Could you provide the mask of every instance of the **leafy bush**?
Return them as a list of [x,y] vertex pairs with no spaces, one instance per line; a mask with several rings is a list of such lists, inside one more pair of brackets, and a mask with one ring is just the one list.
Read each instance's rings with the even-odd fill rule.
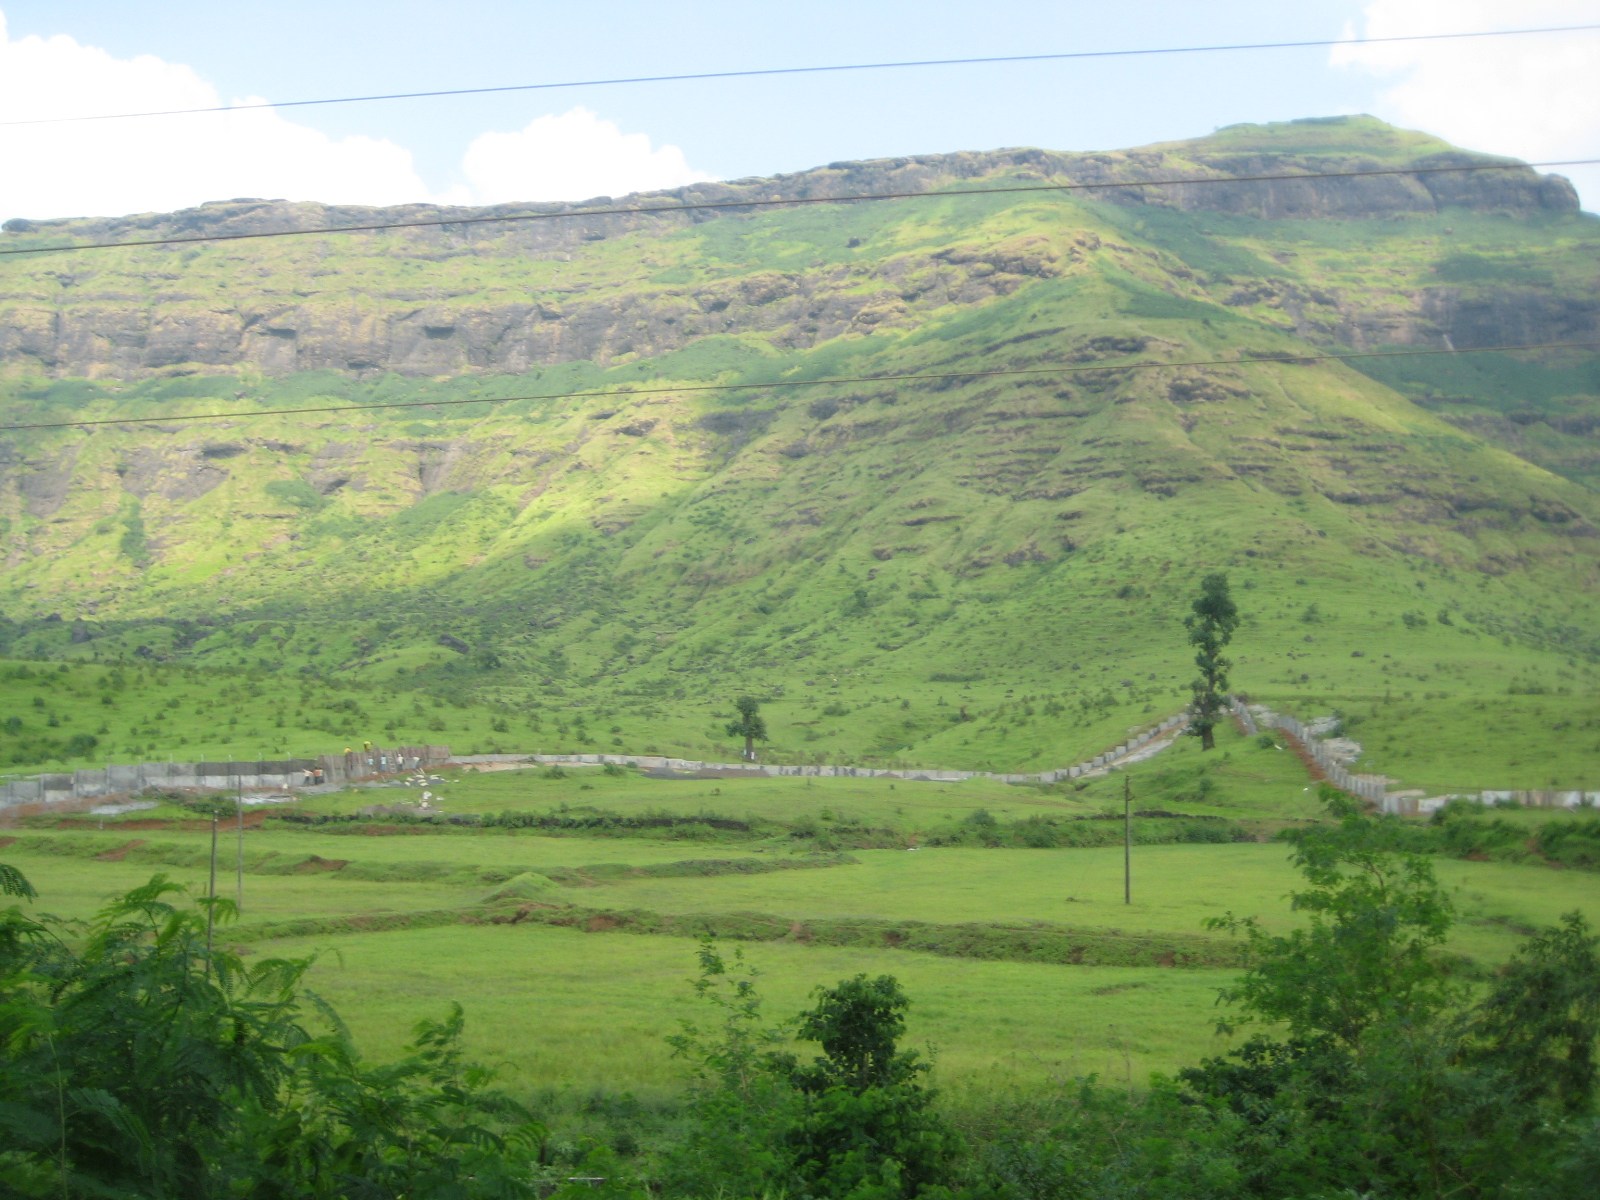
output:
[[[923,839],[928,846],[980,846],[994,848],[1083,848],[1119,844],[1124,838],[1123,819],[1120,813],[1094,817],[1056,817],[1030,816],[1014,822],[1001,822],[985,810],[979,808],[951,826],[931,832]],[[1133,841],[1138,844],[1227,843],[1252,840],[1249,832],[1236,822],[1224,818],[1197,816],[1179,816],[1158,809],[1135,813],[1132,825]]]
[[1404,835],[1408,848],[1418,851],[1505,861],[1524,861],[1530,858],[1542,859],[1570,868],[1600,871],[1600,820],[1576,816],[1554,818],[1532,828],[1517,824],[1476,803],[1455,800],[1436,813],[1426,827],[1408,827]]
[[1328,788],[1323,791],[1338,824],[1297,834],[1295,860],[1309,886],[1290,897],[1308,922],[1287,934],[1270,935],[1252,920],[1228,916],[1209,923],[1243,937],[1248,969],[1220,994],[1244,1018],[1280,1029],[1179,1075],[1196,1100],[1225,1107],[1243,1121],[1236,1147],[1248,1170],[1243,1191],[1258,1196],[1359,1194],[1430,1197],[1579,1194],[1577,1165],[1591,1147],[1597,1076],[1594,1049],[1600,1030],[1600,943],[1577,913],[1528,942],[1481,1001],[1451,974],[1449,960],[1438,953],[1452,925],[1452,909],[1426,858],[1404,852],[1408,831],[1397,822],[1371,819]]
[[687,1138],[668,1155],[668,1188],[698,1195],[755,1195],[780,1193],[859,1200],[886,1200],[939,1194],[954,1177],[963,1152],[962,1140],[931,1107],[933,1094],[920,1082],[928,1066],[898,1046],[909,1001],[893,977],[859,975],[815,992],[816,1004],[793,1023],[799,1039],[819,1043],[823,1053],[804,1065],[784,1050],[792,1026],[764,1021],[754,975],[738,952],[727,961],[709,938],[702,941],[696,993],[713,1007],[717,1022],[706,1029],[688,1022],[669,1042],[690,1063],[694,1078],[693,1121]]
[[[181,889],[160,876],[109,904],[86,928],[48,917],[34,920],[14,906],[0,915],[0,1175],[10,1196],[188,1197],[345,1195],[533,1196],[539,1128],[519,1105],[489,1088],[490,1074],[461,1060],[462,1013],[457,1005],[442,1022],[423,1021],[405,1058],[380,1067],[363,1066],[336,1015],[320,1004],[303,1004],[298,989],[311,960],[264,959],[248,965],[235,954],[214,948],[202,908],[177,904]],[[4,868],[0,880],[8,894],[27,895],[26,880]],[[227,901],[210,901],[214,917],[231,915]]]

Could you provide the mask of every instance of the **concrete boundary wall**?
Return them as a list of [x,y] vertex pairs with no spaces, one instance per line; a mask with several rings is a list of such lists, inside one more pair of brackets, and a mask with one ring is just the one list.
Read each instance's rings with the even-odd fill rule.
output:
[[1127,742],[1080,764],[1032,774],[1011,774],[926,768],[873,768],[852,766],[728,763],[661,756],[613,754],[512,754],[457,756],[450,761],[456,765],[529,763],[542,765],[577,766],[616,764],[644,769],[689,772],[714,771],[721,775],[763,777],[878,778],[932,782],[958,782],[971,779],[986,779],[1019,784],[1053,783],[1079,778],[1107,767],[1188,723],[1186,712],[1169,717],[1131,737]]
[[1390,794],[1386,799],[1383,811],[1407,815],[1430,815],[1455,799],[1491,807],[1498,805],[1518,805],[1526,807],[1573,809],[1588,807],[1600,807],[1600,791],[1553,789],[1531,789],[1527,790],[1489,790],[1473,793],[1456,793],[1434,796],[1424,796],[1413,793]]
[[1124,742],[1082,763],[1038,773],[1001,773],[921,768],[876,768],[836,765],[796,765],[712,762],[655,755],[590,754],[502,754],[453,757],[444,746],[375,747],[315,758],[254,762],[148,763],[38,776],[0,786],[0,812],[23,805],[48,807],[86,799],[136,796],[156,791],[291,791],[306,785],[305,773],[321,768],[325,784],[339,784],[451,763],[466,766],[477,764],[601,765],[611,763],[647,769],[772,777],[887,778],[943,783],[982,778],[1018,784],[1044,784],[1074,780],[1108,768],[1187,724],[1187,713],[1177,713],[1137,733]]
[[1382,807],[1386,799],[1385,780],[1381,777],[1352,773],[1330,753],[1322,741],[1295,717],[1259,709],[1259,714],[1254,714],[1236,697],[1229,696],[1230,710],[1248,734],[1255,734],[1263,728],[1282,730],[1297,741],[1335,787]]
[[1375,804],[1385,813],[1403,815],[1427,815],[1438,810],[1451,800],[1459,799],[1484,805],[1513,804],[1531,807],[1572,809],[1600,805],[1600,791],[1554,789],[1532,790],[1488,790],[1429,797],[1417,792],[1388,792],[1384,777],[1353,774],[1331,757],[1321,741],[1294,718],[1257,707],[1255,715],[1237,699],[1230,697],[1231,711],[1248,733],[1255,734],[1260,727],[1280,729],[1294,736],[1323,770],[1334,785]]
[[119,765],[37,776],[0,785],[0,811],[24,805],[59,805],[87,799],[129,797],[164,791],[286,791],[306,786],[307,776],[321,769],[324,783],[339,784],[362,778],[399,773],[425,766],[436,766],[450,760],[449,747],[441,746],[376,747],[321,757],[257,761],[221,761],[150,763]]
[[[64,806],[85,799],[130,797],[161,791],[290,791],[306,786],[308,773],[321,769],[323,783],[336,785],[447,764],[625,765],[645,769],[771,777],[884,778],[945,783],[979,778],[1025,785],[1075,780],[1109,768],[1188,724],[1187,712],[1171,715],[1105,752],[1074,765],[1037,773],[1000,773],[929,768],[873,768],[853,766],[727,763],[653,755],[573,753],[452,756],[446,746],[365,747],[338,754],[283,760],[132,764],[39,775],[0,785],[0,814],[11,808]],[[1384,777],[1352,773],[1329,753],[1323,742],[1296,718],[1257,706],[1254,713],[1236,697],[1229,697],[1230,711],[1249,735],[1268,729],[1281,730],[1297,740],[1333,785],[1377,805],[1384,813],[1429,814],[1455,798],[1488,805],[1509,804],[1551,808],[1600,807],[1600,790],[1488,790],[1431,797],[1387,791]]]

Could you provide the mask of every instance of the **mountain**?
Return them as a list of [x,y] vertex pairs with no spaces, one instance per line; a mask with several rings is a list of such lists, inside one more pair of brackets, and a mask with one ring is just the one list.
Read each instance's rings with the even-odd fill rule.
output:
[[[366,210],[246,199],[121,220],[9,222],[0,263],[0,409],[6,425],[101,421],[73,428],[0,430],[1,651],[14,657],[148,661],[352,682],[378,693],[446,696],[517,717],[546,713],[563,748],[716,750],[735,694],[765,696],[778,755],[1022,768],[1066,762],[1180,706],[1191,671],[1180,619],[1202,573],[1227,569],[1246,619],[1235,640],[1235,686],[1305,715],[1336,709],[1368,730],[1366,766],[1431,786],[1580,784],[1600,720],[1598,580],[1600,229],[1564,181],[1360,117],[1226,128],[1207,138],[1100,155],[1021,150],[884,160],[576,206]],[[153,242],[57,254],[48,245]]]

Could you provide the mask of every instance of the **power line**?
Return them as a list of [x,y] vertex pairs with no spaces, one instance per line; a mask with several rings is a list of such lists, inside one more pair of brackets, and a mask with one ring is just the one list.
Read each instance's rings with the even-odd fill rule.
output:
[[220,413],[202,413],[0,425],[0,432],[145,424],[167,424],[277,416],[333,413],[356,414],[373,411],[541,401],[636,397],[667,394],[722,393],[820,386],[943,381],[997,377],[1050,376],[1091,372],[1159,370],[1206,367],[1260,365],[1306,365],[1315,362],[1596,348],[1600,340],[1476,347],[1461,350],[1438,348],[1338,353],[1293,353],[1263,357],[1196,360],[1081,364],[1053,367],[988,369],[968,371],[855,376],[729,384],[696,384],[648,387],[630,387],[545,394],[381,402],[376,404],[315,406]]
[[1004,64],[1248,51],[1318,48],[1600,31],[1600,23],[1568,26],[1376,37],[1108,50],[859,63],[574,80],[567,81],[391,93],[176,109],[0,121],[0,127],[73,123],[168,116],[224,113],[256,110],[509,93],[561,89],[916,68]]
[[1314,182],[1320,180],[1469,173],[1481,171],[1600,165],[1600,158],[1532,162],[1503,162],[1312,173],[1286,173],[1243,176],[1182,177],[1160,179],[1036,184],[907,192],[860,193],[852,195],[729,200],[450,217],[408,221],[385,221],[302,229],[225,233],[46,246],[0,248],[0,257],[9,256],[209,243],[411,229],[482,225],[620,215],[655,216],[694,212],[970,196],[1110,190],[1131,188],[1278,182]]

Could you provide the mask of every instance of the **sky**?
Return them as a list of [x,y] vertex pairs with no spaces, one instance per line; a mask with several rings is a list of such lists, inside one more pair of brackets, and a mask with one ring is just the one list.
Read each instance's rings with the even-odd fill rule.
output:
[[[0,0],[0,219],[124,215],[247,196],[371,205],[575,200],[801,170],[834,161],[1021,146],[1077,151],[1118,149],[1203,135],[1225,125],[1362,112],[1475,149],[1535,161],[1600,158],[1600,31],[1352,47],[1225,51],[797,74],[752,78],[550,87],[485,95],[285,107],[285,102],[386,93],[932,59],[1139,50],[1600,24],[1600,0],[1121,0],[885,0],[758,4],[745,0],[615,0],[603,6],[541,0],[257,0],[159,0]],[[38,123],[43,119],[267,102],[277,106],[241,112]],[[1587,210],[1600,209],[1600,168],[1554,168],[1575,181]]]

